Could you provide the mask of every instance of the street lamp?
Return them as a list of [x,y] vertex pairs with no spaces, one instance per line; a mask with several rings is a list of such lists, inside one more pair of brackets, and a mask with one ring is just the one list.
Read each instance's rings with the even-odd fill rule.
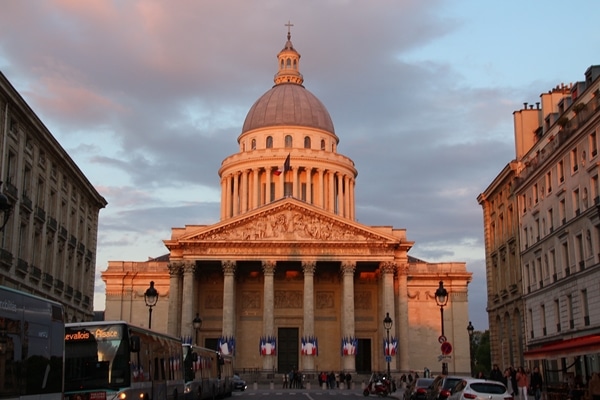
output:
[[203,322],[199,315],[199,313],[196,313],[196,315],[192,322],[193,327],[195,330],[195,342],[198,346],[198,331],[201,329],[202,323]]
[[474,369],[473,348],[473,338],[474,328],[470,320],[469,323],[466,329],[467,329],[469,337],[469,345],[470,363],[471,375],[472,377],[474,373]]
[[391,359],[390,342],[390,338],[389,333],[392,326],[393,322],[389,314],[389,312],[387,312],[385,317],[383,321],[383,324],[387,334],[387,344],[386,342],[387,348],[386,356],[387,368],[387,373],[388,379],[391,379],[390,366]]
[[[0,227],[0,233],[4,229],[7,224],[11,214],[12,210],[12,206],[9,202],[8,198],[1,191],[0,194],[0,213],[4,214],[3,215],[3,218]],[[0,183],[0,189],[2,185],[2,184],[1,180]]]
[[158,293],[154,286],[154,281],[150,281],[150,287],[145,291],[144,296],[145,303],[149,308],[149,312],[148,329],[151,329],[152,315],[152,308],[157,304],[158,298]]
[[[435,293],[435,297],[436,303],[440,308],[441,318],[441,336],[445,338],[444,331],[444,326],[443,307],[447,304],[448,298],[448,292],[443,286],[443,281],[439,281],[439,286]],[[445,361],[442,364],[442,374],[447,375],[448,373],[448,365]]]

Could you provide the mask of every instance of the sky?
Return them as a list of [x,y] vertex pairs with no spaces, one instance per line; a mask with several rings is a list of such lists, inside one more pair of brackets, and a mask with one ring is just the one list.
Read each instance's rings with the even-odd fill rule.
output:
[[431,262],[465,262],[474,279],[469,286],[469,317],[477,331],[488,329],[482,210],[476,199],[514,156],[512,113],[557,85],[584,80],[585,69],[600,62],[599,2],[594,0],[548,1],[414,0],[302,0],[205,1],[195,0],[3,0],[0,16],[0,68],[108,203],[100,212],[97,250],[95,310],[104,310],[104,285],[99,275],[111,261],[142,261],[169,253],[162,241],[171,237],[171,227],[218,223],[220,212],[219,168],[223,159],[238,151],[237,141],[247,112],[255,101],[272,86],[277,67],[276,55],[285,44],[289,20],[294,48],[301,54],[300,67],[305,87],[322,101],[329,111],[339,140],[338,152],[354,160],[358,173],[356,184],[356,217],[364,225],[390,225],[407,230],[407,239],[416,242],[409,255]]

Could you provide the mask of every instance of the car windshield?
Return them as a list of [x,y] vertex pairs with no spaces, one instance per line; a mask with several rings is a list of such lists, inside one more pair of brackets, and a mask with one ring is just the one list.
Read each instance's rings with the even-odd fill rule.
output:
[[479,393],[492,394],[503,394],[506,390],[504,386],[498,384],[486,382],[482,382],[480,383],[473,383],[470,385],[471,389]]
[[433,379],[427,379],[429,378],[421,379],[418,379],[415,385],[417,387],[423,388],[424,387],[429,387],[433,381]]
[[443,389],[449,390],[447,389],[452,389],[463,379],[457,378],[450,378],[446,379],[443,385]]

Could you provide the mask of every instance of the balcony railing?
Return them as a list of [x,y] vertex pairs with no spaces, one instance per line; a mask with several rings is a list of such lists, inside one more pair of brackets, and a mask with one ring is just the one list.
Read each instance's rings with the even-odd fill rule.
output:
[[22,274],[27,274],[29,267],[28,263],[24,260],[19,258],[17,261],[17,266],[16,268],[17,272],[21,273]]

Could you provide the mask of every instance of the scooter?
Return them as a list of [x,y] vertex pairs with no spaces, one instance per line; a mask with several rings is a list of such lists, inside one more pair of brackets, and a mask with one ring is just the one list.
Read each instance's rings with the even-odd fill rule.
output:
[[383,397],[387,397],[391,390],[390,380],[385,377],[377,376],[373,374],[366,388],[364,389],[363,394],[365,396],[369,396],[370,394],[374,394]]

